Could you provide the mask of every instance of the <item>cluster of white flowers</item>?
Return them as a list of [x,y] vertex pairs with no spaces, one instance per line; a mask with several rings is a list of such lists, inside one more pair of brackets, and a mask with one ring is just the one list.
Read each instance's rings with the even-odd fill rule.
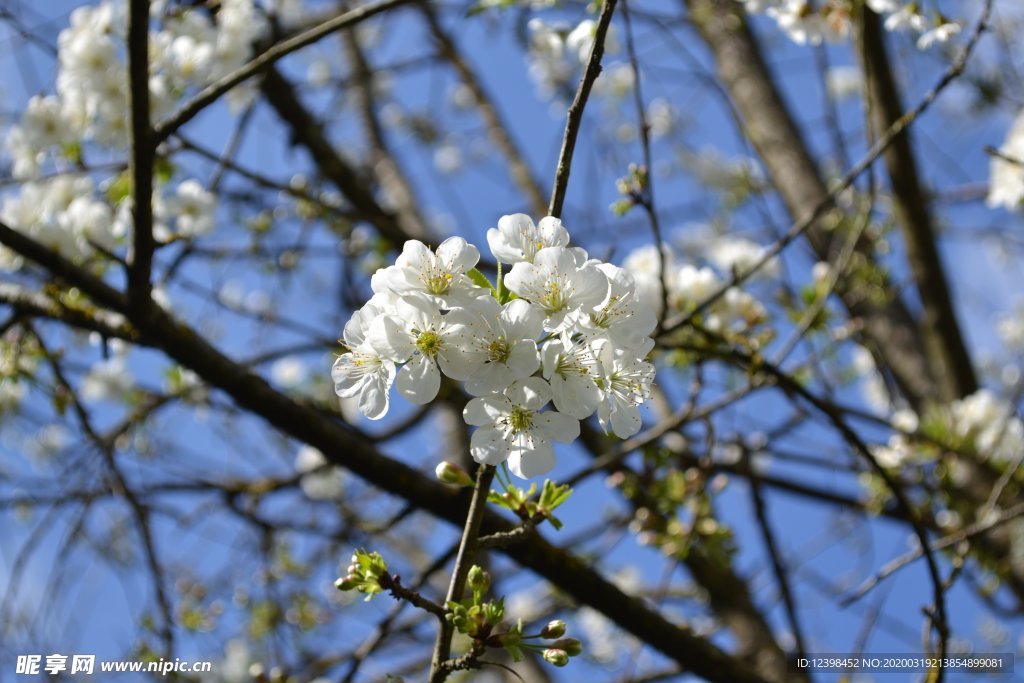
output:
[[[23,183],[18,194],[6,199],[0,207],[0,218],[4,223],[22,231],[44,245],[73,260],[79,260],[92,253],[95,246],[111,251],[120,235],[121,226],[115,221],[111,207],[95,194],[93,181],[87,176],[64,175],[45,180]],[[14,271],[21,267],[21,260],[8,251],[6,257],[0,253],[0,270]]]
[[982,459],[997,461],[1007,461],[1021,453],[1024,448],[1024,422],[1017,416],[1013,404],[986,389],[982,389],[967,397],[951,403],[948,409],[950,424],[956,436],[970,441]]
[[[835,42],[847,39],[851,32],[854,4],[853,0],[828,0],[816,3],[811,0],[739,0],[750,13],[765,13],[776,21],[779,27],[797,44],[820,45],[823,41]],[[961,23],[951,21],[937,13],[931,22],[923,15],[917,2],[901,0],[866,0],[868,6],[877,13],[886,17],[884,25],[887,30],[894,32],[911,31],[920,34],[917,41],[917,48],[924,51],[936,44],[946,42],[961,31]]]
[[448,238],[434,252],[419,241],[407,241],[395,264],[375,272],[370,283],[375,294],[345,325],[343,341],[349,350],[335,361],[332,373],[337,393],[344,398],[357,398],[360,411],[370,419],[379,419],[388,411],[391,383],[411,403],[424,404],[436,398],[442,375],[461,382],[472,397],[464,411],[466,423],[478,427],[471,440],[471,453],[478,462],[494,465],[507,461],[513,472],[524,479],[546,473],[555,464],[551,441],[570,442],[579,435],[579,421],[596,413],[603,428],[625,438],[641,429],[640,405],[648,398],[655,371],[644,359],[653,346],[654,311],[642,300],[632,276],[624,269],[589,258],[584,249],[569,246],[569,235],[559,219],[547,216],[537,225],[526,214],[504,215],[486,237],[496,261],[511,267],[496,290],[488,286],[476,268],[480,251],[460,237]]
[[[6,144],[13,157],[15,177],[28,178],[38,174],[40,164],[51,153],[85,140],[121,150],[128,143],[128,78],[124,50],[127,12],[125,0],[110,0],[97,5],[77,8],[70,14],[70,24],[58,37],[58,72],[55,95],[32,97],[19,125],[12,128]],[[168,9],[160,30],[151,32],[151,64],[149,84],[152,117],[158,118],[171,112],[179,97],[235,70],[250,58],[253,42],[266,31],[266,22],[251,0],[223,0],[216,15],[216,24],[207,11]],[[153,3],[152,12],[158,19],[166,3]],[[245,95],[234,95],[236,103]]]
[[[940,408],[938,414],[942,422],[948,429],[951,437],[976,451],[979,458],[996,462],[1007,462],[1024,451],[1024,422],[1018,417],[1012,404],[987,389],[982,389],[970,395]],[[890,421],[896,431],[890,438],[887,445],[873,447],[872,452],[882,465],[888,467],[898,467],[918,460],[919,449],[914,443],[913,434],[919,429],[920,421],[916,413],[908,409],[894,411]]]
[[[108,0],[97,5],[77,8],[70,15],[69,26],[59,34],[55,94],[31,97],[19,122],[8,130],[5,143],[15,178],[28,181],[19,188],[19,194],[5,198],[0,214],[5,222],[77,261],[94,252],[93,245],[111,250],[126,233],[131,221],[130,204],[123,192],[106,200],[94,193],[94,181],[84,176],[40,179],[45,171],[63,172],[85,161],[87,143],[106,150],[125,151],[129,139],[128,75],[124,50],[127,12],[125,0]],[[250,58],[253,44],[267,29],[267,21],[251,0],[222,0],[215,18],[206,11],[167,7],[165,2],[152,3],[152,17],[160,22],[160,28],[151,31],[150,114],[154,121],[171,113],[179,99],[240,67]],[[215,198],[195,180],[185,180],[164,198],[163,187],[156,188],[153,199],[157,240],[197,236],[212,230]],[[228,94],[229,104],[238,105],[252,96],[251,86],[241,86]],[[21,262],[6,251],[1,251],[1,270],[15,270]]]
[[1016,117],[1010,128],[1005,141],[999,150],[999,154],[992,157],[990,164],[990,183],[987,204],[993,208],[1002,206],[1010,210],[1019,210],[1024,200],[1024,109]]
[[[550,97],[558,93],[568,85],[582,65],[586,63],[595,38],[596,24],[592,19],[585,19],[574,27],[564,23],[549,23],[535,16],[528,22],[529,40],[527,58],[529,73],[543,96]],[[618,49],[613,28],[606,35],[604,47],[606,53],[615,53]]]
[[[755,264],[764,251],[760,246],[742,239],[716,240],[705,256],[722,274],[708,266],[698,267],[688,263],[677,264],[677,255],[667,245],[662,252],[665,274],[664,281],[668,291],[667,297],[670,313],[685,311],[701,303],[726,284],[725,276],[730,276],[733,270],[743,271]],[[733,286],[709,308],[703,325],[713,331],[743,331],[768,320],[768,311],[754,295]],[[646,305],[659,312],[663,306],[661,267],[657,248],[650,244],[631,251],[622,264],[635,280],[637,294]],[[770,271],[778,267],[771,261],[764,266]]]

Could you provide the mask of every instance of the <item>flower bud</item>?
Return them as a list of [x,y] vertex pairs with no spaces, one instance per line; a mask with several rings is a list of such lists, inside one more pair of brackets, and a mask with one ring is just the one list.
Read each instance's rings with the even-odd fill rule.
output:
[[468,576],[468,582],[471,589],[475,594],[484,594],[488,589],[491,582],[490,575],[480,567],[475,564],[470,570]]
[[443,483],[455,486],[464,487],[469,487],[473,486],[473,482],[467,472],[457,465],[448,461],[443,461],[436,466],[435,473],[437,479]]
[[346,591],[353,590],[358,585],[359,578],[350,574],[337,579],[334,584],[337,589],[341,591]]
[[552,620],[542,629],[540,634],[542,638],[554,640],[562,637],[565,633],[566,629],[566,623],[562,620]]
[[552,648],[544,651],[543,656],[546,661],[551,664],[558,667],[565,667],[569,662],[569,655],[564,650]]
[[582,645],[581,641],[575,638],[564,638],[557,641],[553,645],[553,647],[565,652],[569,657],[581,655],[582,651]]

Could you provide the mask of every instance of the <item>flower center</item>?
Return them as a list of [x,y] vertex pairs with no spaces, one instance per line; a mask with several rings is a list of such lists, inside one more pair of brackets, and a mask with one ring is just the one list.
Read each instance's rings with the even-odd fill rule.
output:
[[431,294],[438,295],[444,295],[449,292],[453,279],[453,275],[450,270],[436,263],[434,263],[425,268],[422,273],[420,278],[426,288]]
[[487,349],[488,358],[488,362],[496,362],[503,363],[507,361],[511,352],[511,348],[508,342],[503,337],[490,342]]
[[533,412],[517,406],[512,409],[509,419],[509,424],[514,434],[528,430],[531,428],[533,420]]
[[418,334],[415,344],[416,348],[421,354],[432,357],[436,355],[443,345],[443,340],[436,332],[430,331],[425,331]]
[[545,309],[549,313],[553,313],[561,310],[567,305],[567,288],[561,284],[558,280],[553,280],[546,283],[543,294],[542,303]]

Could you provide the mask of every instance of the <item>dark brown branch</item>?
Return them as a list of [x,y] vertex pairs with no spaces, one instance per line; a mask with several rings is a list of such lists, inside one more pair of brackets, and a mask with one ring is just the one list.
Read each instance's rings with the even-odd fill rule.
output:
[[151,274],[154,249],[152,196],[153,192],[153,166],[155,159],[155,144],[151,138],[149,84],[149,0],[131,0],[128,19],[127,40],[129,87],[132,195],[133,230],[128,272],[128,295],[133,307],[141,308],[149,304],[151,293]]
[[479,538],[479,546],[482,548],[503,548],[523,540],[533,534],[538,524],[542,523],[545,518],[541,515],[534,515],[515,528],[507,532],[500,532]]
[[402,585],[399,575],[389,575],[385,574],[379,580],[381,587],[388,591],[396,600],[403,600],[435,616],[443,622],[447,613],[445,608],[435,602],[424,597],[416,591]]

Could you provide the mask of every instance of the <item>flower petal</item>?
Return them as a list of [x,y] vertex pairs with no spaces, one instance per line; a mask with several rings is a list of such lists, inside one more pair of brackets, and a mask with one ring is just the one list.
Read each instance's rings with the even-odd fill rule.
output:
[[461,237],[455,236],[447,239],[439,245],[436,251],[438,259],[454,273],[471,269],[478,263],[480,256],[478,249]]
[[417,355],[401,369],[397,377],[396,384],[399,393],[411,403],[419,405],[426,404],[436,397],[440,384],[440,373],[435,362],[421,355]]
[[492,427],[481,427],[475,431],[471,438],[470,449],[471,454],[478,463],[492,465],[497,465],[508,459],[510,452],[510,444],[501,431]]
[[361,413],[371,420],[377,420],[381,418],[387,413],[389,406],[389,398],[388,393],[390,381],[384,376],[376,375],[368,378],[361,391],[358,398],[358,407]]
[[534,427],[544,438],[565,443],[570,443],[580,436],[580,423],[578,419],[556,411],[549,411],[534,415]]
[[467,404],[463,412],[463,417],[467,424],[474,426],[482,426],[492,424],[503,415],[510,414],[512,406],[506,397],[498,395],[472,399]]
[[504,392],[513,405],[533,411],[539,410],[550,401],[552,396],[549,384],[540,377],[530,377],[516,381]]
[[504,329],[510,338],[534,339],[541,334],[544,317],[544,312],[538,307],[523,299],[516,299],[505,305],[500,314],[501,320],[504,324]]
[[620,404],[615,406],[611,412],[610,417],[612,430],[619,438],[627,438],[634,435],[640,430],[642,423],[639,408],[633,405]]
[[509,469],[520,478],[527,479],[543,475],[552,470],[556,462],[552,446],[549,442],[541,440],[533,440],[533,449],[526,449],[518,448],[513,451],[508,459]]

